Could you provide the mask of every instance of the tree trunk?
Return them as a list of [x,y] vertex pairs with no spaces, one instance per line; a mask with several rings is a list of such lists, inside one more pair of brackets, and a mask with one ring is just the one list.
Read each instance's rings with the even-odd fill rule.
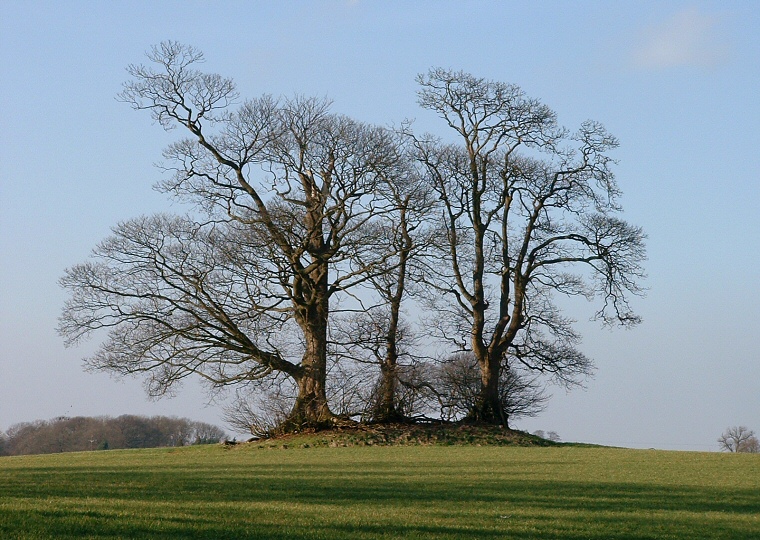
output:
[[311,281],[306,283],[306,294],[302,297],[308,300],[296,310],[295,317],[303,332],[305,343],[305,350],[302,359],[299,373],[297,377],[298,393],[294,407],[286,420],[280,428],[284,431],[292,431],[307,428],[323,429],[334,425],[337,418],[329,409],[326,393],[327,365],[327,334],[329,310],[329,302],[326,265],[322,265],[312,272]]
[[[292,431],[304,428],[327,428],[333,425],[337,419],[329,408],[326,395],[327,359],[327,335],[329,312],[329,301],[328,262],[324,255],[326,247],[323,233],[324,221],[324,200],[321,194],[321,187],[316,185],[313,173],[304,173],[299,175],[306,195],[306,201],[309,207],[304,219],[304,224],[308,233],[308,251],[311,255],[311,269],[297,276],[294,282],[294,296],[296,300],[295,318],[301,328],[305,342],[305,349],[297,379],[298,393],[294,407],[288,418],[281,427],[286,431]],[[330,173],[323,173],[324,183],[329,182]],[[301,262],[295,261],[294,266],[299,267]]]
[[410,227],[407,217],[407,210],[411,201],[407,196],[400,205],[399,230],[402,236],[398,254],[399,260],[396,272],[397,280],[395,290],[390,289],[385,291],[389,302],[390,312],[389,324],[385,339],[385,357],[380,361],[381,377],[376,403],[372,412],[373,420],[386,423],[403,421],[406,417],[398,410],[397,403],[398,373],[398,343],[401,305],[405,290],[407,274],[407,266],[414,243],[410,233]]
[[396,403],[397,376],[395,358],[389,355],[380,366],[381,372],[381,377],[372,411],[372,420],[381,423],[387,423],[403,421],[405,417],[398,410]]
[[479,361],[481,376],[481,389],[478,397],[471,412],[465,420],[469,422],[501,425],[508,429],[508,417],[502,404],[499,389],[499,384],[501,365],[499,355],[489,354],[484,362]]
[[285,422],[280,426],[281,430],[286,432],[309,428],[321,429],[330,427],[335,423],[336,417],[329,409],[326,393],[326,360],[327,346],[326,319],[322,325],[318,320],[304,326],[306,347],[301,364],[301,371],[297,379],[298,393],[294,406]]

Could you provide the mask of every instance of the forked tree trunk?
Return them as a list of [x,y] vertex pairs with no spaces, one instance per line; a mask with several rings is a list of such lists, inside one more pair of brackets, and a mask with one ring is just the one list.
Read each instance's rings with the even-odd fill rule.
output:
[[[327,428],[334,424],[337,418],[329,409],[326,392],[327,367],[327,335],[329,312],[329,302],[328,263],[323,257],[326,246],[323,233],[324,221],[323,209],[324,201],[321,195],[321,187],[316,185],[313,174],[299,174],[306,197],[306,201],[309,207],[304,218],[304,224],[308,233],[309,252],[312,256],[309,273],[299,275],[294,282],[293,289],[296,306],[294,316],[303,333],[305,348],[300,371],[297,377],[298,393],[294,406],[289,416],[280,428],[285,431],[292,431],[304,428]],[[324,182],[328,182],[329,173],[323,173]]]
[[327,334],[329,310],[329,303],[326,265],[313,272],[309,297],[312,301],[296,309],[295,318],[301,328],[305,342],[305,349],[301,363],[301,368],[297,376],[298,394],[293,408],[287,419],[279,428],[283,431],[292,431],[308,428],[323,429],[334,425],[337,418],[329,409],[326,392],[327,366]]

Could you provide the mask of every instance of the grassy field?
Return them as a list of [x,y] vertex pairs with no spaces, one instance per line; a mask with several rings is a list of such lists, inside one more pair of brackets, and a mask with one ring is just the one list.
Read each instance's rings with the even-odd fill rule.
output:
[[760,539],[760,456],[569,447],[527,448],[511,447],[439,446],[262,449],[253,444],[226,448],[216,445],[173,449],[97,452],[0,458],[0,538],[258,538],[281,539],[460,538],[655,539]]

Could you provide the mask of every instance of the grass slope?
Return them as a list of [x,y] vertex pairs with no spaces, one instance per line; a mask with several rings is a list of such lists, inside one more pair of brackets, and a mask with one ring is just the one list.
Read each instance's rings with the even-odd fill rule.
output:
[[284,539],[469,538],[656,539],[678,538],[699,539],[760,538],[760,456],[570,447],[425,446],[321,447],[306,447],[266,447],[256,444],[128,451],[113,451],[0,458],[0,538],[253,538]]

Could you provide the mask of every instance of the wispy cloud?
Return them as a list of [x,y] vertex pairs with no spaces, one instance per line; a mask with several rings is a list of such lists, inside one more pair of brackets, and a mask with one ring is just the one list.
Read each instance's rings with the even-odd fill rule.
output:
[[720,17],[703,13],[694,8],[678,12],[662,24],[645,31],[639,46],[633,52],[633,62],[637,67],[647,69],[663,69],[684,66],[713,68],[723,63],[729,58],[729,47],[719,30]]

